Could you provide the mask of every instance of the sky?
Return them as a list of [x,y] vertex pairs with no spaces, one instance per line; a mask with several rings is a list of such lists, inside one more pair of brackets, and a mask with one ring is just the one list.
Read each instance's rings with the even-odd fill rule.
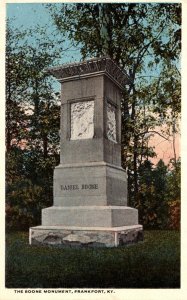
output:
[[[6,14],[7,18],[11,18],[12,20],[12,24],[15,28],[24,29],[33,28],[37,25],[42,26],[40,27],[47,25],[48,27],[48,34],[49,34],[55,30],[55,26],[53,24],[52,19],[48,10],[42,3],[8,3],[10,4],[6,4]],[[79,50],[73,48],[70,50],[66,51],[65,55],[63,55],[61,63],[67,63],[75,61],[80,61],[81,57]],[[70,44],[68,40],[67,39],[63,47],[67,48]]]
[[[29,29],[34,28],[38,25],[42,27],[47,25],[47,30],[48,28],[47,34],[52,36],[55,29],[52,19],[48,10],[42,3],[10,3],[6,5],[6,18],[11,20],[11,26],[20,29]],[[79,51],[75,48],[71,47],[71,49],[64,52],[61,59],[59,63],[61,64],[68,63],[81,60],[81,56]],[[60,89],[60,85],[58,81],[54,80],[53,83],[54,89],[59,92]],[[64,44],[64,48],[70,48],[70,43],[67,39]]]
[[[55,26],[53,25],[52,20],[48,11],[42,3],[10,3],[6,5],[6,14],[7,18],[13,18],[12,23],[13,26],[20,29],[23,28],[33,28],[37,25],[43,26],[48,24],[48,35],[55,30]],[[173,150],[172,139],[168,140],[170,141],[165,140],[157,135],[151,138],[149,145],[151,146],[155,146],[155,150],[158,156],[151,161],[156,165],[159,159],[163,159],[165,163],[169,163],[169,159],[173,157]],[[65,52],[62,57],[60,64],[72,62],[81,60],[81,56],[79,50],[73,48]],[[180,135],[176,135],[176,151],[178,157],[180,154]],[[59,90],[60,86],[57,80],[54,86],[54,90]],[[63,47],[67,48],[70,44],[67,39]]]
[[37,3],[26,3],[22,4],[18,3],[11,3],[6,5],[6,9],[7,17],[16,19],[14,21],[15,27],[21,27],[23,26],[29,28],[36,25],[37,24],[43,25],[48,24],[52,21],[51,20],[50,16],[47,11],[44,7],[43,4]]

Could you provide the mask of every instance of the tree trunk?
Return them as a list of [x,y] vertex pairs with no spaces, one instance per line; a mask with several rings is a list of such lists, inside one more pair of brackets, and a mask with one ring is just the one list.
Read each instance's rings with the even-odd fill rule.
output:
[[134,137],[134,147],[133,162],[134,179],[134,196],[135,204],[139,204],[137,202],[138,197],[137,199],[138,191],[138,181],[137,166],[137,147],[138,139],[136,135]]
[[43,154],[44,158],[47,158],[48,154],[48,139],[46,134],[44,137],[43,135]]
[[174,156],[174,162],[176,168],[177,160],[176,155],[175,140],[175,131],[176,133],[175,124],[175,120],[173,117],[172,135],[173,139],[172,138],[173,142],[172,140],[173,144],[173,148]]

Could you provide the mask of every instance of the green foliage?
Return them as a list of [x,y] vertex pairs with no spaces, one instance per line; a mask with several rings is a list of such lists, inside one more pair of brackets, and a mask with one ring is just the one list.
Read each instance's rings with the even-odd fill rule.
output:
[[49,76],[44,72],[44,68],[48,67],[56,61],[60,57],[61,46],[54,47],[54,40],[47,37],[45,28],[38,28],[22,31],[11,28],[11,22],[8,20],[7,27],[6,60],[6,164],[6,221],[7,229],[23,229],[27,230],[29,226],[35,225],[40,223],[41,208],[52,205],[52,181],[54,167],[59,163],[59,138],[60,116],[59,93],[54,93],[53,82]]
[[31,226],[37,225],[41,223],[41,209],[52,204],[52,194],[53,172],[54,168],[59,162],[59,155],[52,155],[44,160],[42,152],[36,151],[30,151],[27,149],[22,150],[18,147],[14,146],[7,154],[6,161],[6,226],[8,230],[13,230],[18,229],[27,230]]
[[58,132],[59,128],[59,118],[60,112],[59,103],[59,95],[54,93],[53,81],[43,70],[56,62],[59,57],[61,49],[59,46],[54,49],[54,40],[50,40],[50,38],[46,37],[46,31],[42,28],[35,28],[35,30],[20,31],[16,29],[11,29],[11,22],[8,20],[7,27],[6,54],[6,139],[7,137],[6,145],[7,151],[11,150],[11,146],[14,139],[17,143],[24,139],[29,143],[39,145],[43,144],[43,148],[44,156],[47,156],[49,150],[48,146],[52,141],[53,147],[59,142]]
[[135,191],[132,178],[133,174],[129,173],[129,180],[130,184],[129,195],[129,204],[139,210],[140,223],[144,225],[145,228],[152,228],[150,229],[158,228],[162,229],[166,228],[175,229],[180,229],[180,200],[175,201],[180,198],[180,160],[177,161],[176,165],[172,164],[173,168],[171,170],[171,166],[166,166],[161,159],[154,168],[153,164],[148,160],[147,160],[142,163],[138,169],[138,192],[136,196],[134,195]]
[[[75,45],[80,45],[83,58],[90,56],[95,56],[107,54],[119,61],[127,68],[131,68],[137,62],[142,61],[144,54],[147,54],[148,47],[152,48],[155,55],[159,58],[170,56],[174,60],[180,51],[180,30],[178,27],[181,21],[180,17],[181,15],[179,4],[148,4],[138,3],[140,4],[126,3],[105,4],[97,3],[80,3],[76,4],[64,4],[58,5],[48,4],[47,6],[50,10],[51,14],[58,29],[69,37]],[[134,62],[134,58],[139,51],[139,56]],[[167,38],[163,39],[162,32]],[[175,46],[171,45],[175,41]]]
[[175,200],[180,199],[181,189],[181,162],[180,158],[176,161],[172,159],[169,166],[170,167],[170,171],[168,175],[168,181],[169,189],[168,194],[169,192],[169,198]]
[[[160,160],[157,165],[155,169],[150,168],[150,166],[144,165],[145,171],[142,177],[140,171],[140,195],[139,193],[140,201],[140,209],[144,224],[149,227],[166,228],[168,219],[167,195],[167,180],[166,176],[167,172],[167,168],[162,160]],[[143,194],[141,190],[142,183],[144,188]],[[149,193],[147,196],[147,192]]]
[[175,201],[170,201],[169,204],[169,215],[170,213],[169,228],[171,229],[180,230],[180,219],[181,213],[180,215],[181,207],[180,200],[173,200]]
[[169,228],[179,230],[180,228],[180,214],[181,204],[180,200],[181,188],[180,189],[181,183],[181,162],[179,158],[175,163],[175,160],[171,160],[171,170],[168,175],[168,188],[169,210],[170,217],[169,224]]
[[28,246],[28,234],[16,233],[7,235],[6,258],[6,287],[9,288],[180,288],[180,236],[179,232],[171,231],[145,231],[145,237],[144,242],[126,247],[93,249],[89,248],[79,248],[79,249],[44,246]]
[[8,188],[7,193],[6,214],[6,218],[7,230],[11,229],[15,230],[19,229],[26,230],[31,226],[38,224],[40,221],[40,211],[43,207],[42,202],[45,203],[43,197],[43,190],[41,186],[34,185],[31,181],[22,179],[23,180],[16,181]]

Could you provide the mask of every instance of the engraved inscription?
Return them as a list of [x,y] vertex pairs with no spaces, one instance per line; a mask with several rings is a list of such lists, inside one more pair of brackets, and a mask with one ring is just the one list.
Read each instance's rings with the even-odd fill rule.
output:
[[77,185],[61,185],[61,190],[79,190],[79,186]]
[[98,184],[84,184],[80,185],[74,184],[76,185],[60,185],[60,189],[63,191],[67,191],[80,190],[91,190],[98,189]]
[[113,141],[116,142],[116,108],[112,105],[109,103],[107,103],[107,135],[108,139]]
[[84,190],[89,189],[98,189],[98,184],[82,184],[82,189],[86,189]]
[[92,100],[90,101],[85,101],[73,103],[71,105],[71,140],[86,139],[88,139],[93,138],[94,134],[94,101]]

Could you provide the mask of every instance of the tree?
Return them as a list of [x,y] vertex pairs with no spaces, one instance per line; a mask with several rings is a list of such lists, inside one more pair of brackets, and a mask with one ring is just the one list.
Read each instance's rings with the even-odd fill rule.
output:
[[47,6],[50,11],[58,30],[65,36],[69,38],[75,46],[80,47],[83,59],[92,56],[99,57],[103,55],[108,55],[115,60],[118,65],[125,70],[129,79],[126,89],[123,96],[122,107],[122,150],[123,166],[128,169],[129,174],[133,172],[133,185],[134,197],[136,197],[138,190],[138,167],[144,160],[154,155],[154,151],[148,147],[148,141],[151,134],[162,134],[163,138],[169,138],[164,134],[156,132],[155,127],[164,123],[172,127],[174,123],[168,118],[169,110],[174,116],[173,120],[176,120],[180,113],[180,74],[178,70],[178,63],[180,52],[180,40],[181,4],[136,3],[103,3],[79,3],[77,4],[63,4],[59,5],[49,4]]
[[181,187],[180,189],[181,183],[181,164],[180,157],[176,162],[175,159],[174,159],[170,161],[170,169],[167,180],[168,188],[169,209],[170,218],[169,223],[169,228],[174,229],[180,229],[180,217],[181,203],[180,199],[181,193]]
[[153,226],[155,222],[156,213],[155,212],[155,207],[154,190],[153,169],[152,163],[148,160],[147,160],[139,167],[138,172],[139,183],[138,186],[138,196],[133,198],[134,203],[133,207],[134,205],[139,211],[139,213],[140,223],[148,227]]
[[[10,147],[12,138],[15,138],[13,134],[14,130],[17,129],[20,123],[20,129],[26,129],[27,141],[32,134],[32,144],[33,146],[34,132],[37,140],[39,135],[36,131],[36,126],[40,132],[39,140],[42,140],[42,144],[44,155],[45,157],[47,155],[48,147],[48,140],[47,133],[50,129],[52,124],[51,116],[54,116],[54,129],[56,126],[56,135],[58,135],[59,121],[57,123],[57,113],[59,105],[59,93],[54,93],[53,80],[43,70],[56,62],[61,57],[62,47],[60,46],[55,47],[55,42],[53,38],[46,37],[46,32],[44,28],[37,28],[34,30],[21,31],[12,29],[8,22],[7,27],[6,60],[6,84],[7,92],[6,91],[7,100],[7,151]],[[17,141],[23,139],[23,135],[19,135],[17,131],[16,138]],[[53,133],[49,134],[49,143],[52,137],[57,140],[57,138]],[[54,112],[55,116],[50,113]],[[50,124],[46,125],[48,121]]]
[[134,204],[139,210],[140,217],[140,221],[145,227],[150,228],[161,228],[159,229],[167,228],[169,221],[168,188],[168,171],[167,167],[161,159],[158,163],[154,169],[152,163],[147,159],[138,169],[138,183],[139,181],[138,190],[138,195],[137,197],[138,201]]
[[[6,62],[6,145],[6,185],[7,190],[6,207],[8,227],[21,226],[26,228],[39,221],[42,207],[49,206],[52,202],[52,183],[53,169],[59,162],[59,138],[60,116],[59,93],[54,93],[53,81],[43,70],[53,64],[61,56],[61,46],[54,48],[55,41],[46,36],[46,30],[39,28],[24,31],[11,28],[11,22],[8,22],[7,27]],[[23,142],[26,144],[22,147]]]
[[25,98],[25,92],[27,89],[27,77],[25,71],[25,45],[20,42],[24,39],[26,35],[26,31],[20,32],[17,30],[13,31],[10,25],[7,21],[6,42],[6,149],[9,153],[13,140],[14,140],[18,143],[25,138],[26,130],[26,117],[23,109],[20,104],[20,97]]
[[154,171],[154,195],[156,204],[155,211],[157,217],[156,222],[157,222],[157,226],[161,228],[167,228],[168,224],[169,213],[168,200],[168,188],[167,181],[168,171],[167,167],[164,163],[163,160],[159,160]]

